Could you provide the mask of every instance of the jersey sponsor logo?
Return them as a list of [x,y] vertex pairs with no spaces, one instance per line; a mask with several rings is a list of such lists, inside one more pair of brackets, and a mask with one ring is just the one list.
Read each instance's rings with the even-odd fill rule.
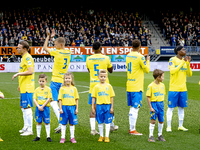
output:
[[74,98],[74,96],[70,96],[69,94],[63,94],[63,98]]
[[170,67],[173,63],[171,62],[169,62]]
[[[187,71],[187,68],[184,68],[183,65],[180,69],[180,70],[185,71]],[[178,67],[178,65],[175,65],[175,67]]]
[[46,100],[48,99],[42,96],[37,96],[37,100]]
[[133,60],[136,60],[137,58],[137,56],[126,56],[129,58]]
[[91,82],[93,83],[94,82],[101,82],[98,80],[92,80]]
[[144,61],[144,65],[146,65],[146,61]]
[[159,92],[155,92],[154,94],[153,92],[154,96],[163,96],[164,94]]
[[109,94],[104,91],[100,92],[98,92],[98,96],[109,96]]
[[135,81],[135,79],[128,79],[128,81]]

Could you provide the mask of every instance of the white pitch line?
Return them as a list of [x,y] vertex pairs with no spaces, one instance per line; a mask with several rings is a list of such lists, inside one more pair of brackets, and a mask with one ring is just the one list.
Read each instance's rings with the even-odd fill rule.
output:
[[89,86],[77,85],[74,86],[80,87],[91,88]]
[[[12,98],[3,98],[6,99],[20,99],[20,97],[14,97]],[[3,99],[2,98],[2,100],[3,100]]]
[[89,91],[90,90],[87,91],[79,92],[80,94],[83,93],[88,93]]

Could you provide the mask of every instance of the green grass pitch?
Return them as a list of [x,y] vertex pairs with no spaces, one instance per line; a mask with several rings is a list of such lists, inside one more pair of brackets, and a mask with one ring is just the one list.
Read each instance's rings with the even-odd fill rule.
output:
[[[77,142],[76,144],[70,143],[69,127],[67,124],[66,143],[62,144],[59,143],[61,136],[60,134],[55,134],[54,131],[58,124],[56,117],[52,109],[51,110],[51,137],[53,141],[50,143],[46,141],[46,133],[44,124],[42,125],[41,136],[41,140],[37,142],[32,141],[36,136],[36,123],[34,120],[33,127],[34,135],[26,137],[21,137],[19,131],[23,126],[23,122],[22,113],[19,104],[19,100],[20,94],[17,90],[18,84],[18,80],[11,81],[13,73],[0,73],[0,90],[5,94],[5,99],[0,100],[0,135],[4,141],[0,143],[0,149],[4,150],[9,149],[15,150],[16,149],[48,149],[46,150],[55,149],[102,149],[117,149],[121,150],[126,149],[174,149],[200,149],[200,136],[199,132],[200,124],[200,100],[199,81],[200,72],[193,72],[193,76],[191,78],[187,78],[188,98],[188,106],[185,110],[184,126],[190,130],[187,132],[178,131],[178,119],[177,108],[174,109],[172,121],[172,133],[166,133],[166,119],[167,101],[169,85],[169,72],[165,72],[165,76],[164,83],[166,87],[165,106],[165,118],[163,131],[163,135],[167,142],[161,142],[157,141],[154,143],[148,143],[150,116],[149,109],[145,95],[148,84],[152,82],[153,80],[152,72],[145,74],[143,101],[143,105],[139,112],[136,128],[139,132],[143,133],[143,136],[139,136],[129,135],[128,130],[129,132],[129,107],[127,106],[126,93],[126,72],[115,72],[109,75],[109,80],[114,89],[116,95],[114,99],[115,124],[119,126],[119,130],[110,134],[110,143],[99,143],[98,141],[99,135],[94,136],[90,135],[90,130],[89,115],[91,108],[88,104],[89,77],[89,73],[74,73],[76,87],[80,93],[78,120],[78,125],[75,126],[75,138]],[[154,137],[157,138],[158,129],[157,122],[154,131]],[[51,73],[46,73],[48,76],[48,86],[50,85]],[[39,73],[36,73],[36,87],[40,86],[37,82]],[[33,108],[33,115],[35,110],[35,105]]]

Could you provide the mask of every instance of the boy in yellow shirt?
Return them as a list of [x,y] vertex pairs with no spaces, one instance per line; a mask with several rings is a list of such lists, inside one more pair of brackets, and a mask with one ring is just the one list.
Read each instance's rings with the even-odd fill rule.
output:
[[[89,99],[88,104],[92,105],[92,98],[91,96],[93,87],[99,83],[100,82],[98,77],[99,71],[100,69],[104,69],[111,73],[113,72],[113,69],[110,58],[108,56],[101,54],[101,48],[102,50],[101,43],[97,41],[93,43],[93,48],[94,54],[88,57],[87,56],[86,65],[87,68],[90,73],[90,82]],[[95,114],[92,113],[92,111],[91,109],[90,116],[90,121],[91,131],[91,135],[95,135],[99,133],[95,130]],[[114,124],[114,118],[113,119],[113,123],[112,121],[110,131],[116,131],[118,128],[118,126]],[[107,76],[106,82],[109,83],[109,80]],[[114,117],[114,113],[113,116]]]
[[41,74],[39,75],[39,79],[38,81],[40,86],[37,88],[35,90],[33,97],[33,102],[34,102],[36,106],[35,113],[35,119],[37,123],[36,129],[37,131],[37,137],[32,141],[39,141],[40,139],[41,127],[42,121],[42,119],[45,124],[46,131],[47,135],[47,141],[50,142],[52,141],[50,137],[50,111],[49,107],[50,105],[49,103],[52,98],[52,94],[51,90],[47,85],[46,87],[47,80],[47,76],[45,74]]
[[162,83],[161,83],[164,79],[164,71],[157,69],[156,68],[153,72],[153,76],[155,80],[150,84],[148,86],[146,94],[147,98],[147,100],[150,110],[151,118],[151,122],[149,128],[149,137],[148,141],[151,142],[155,142],[155,140],[153,136],[154,127],[155,127],[156,119],[158,116],[158,122],[159,120],[158,127],[158,136],[157,140],[161,141],[165,141],[165,140],[162,135],[163,124],[164,120],[164,105],[163,100],[164,102],[165,89],[165,85]]
[[[93,88],[91,98],[92,96],[92,113],[95,114],[95,99],[96,101],[96,121],[97,119],[99,129],[100,137],[98,141],[100,142],[105,141],[103,142],[110,142],[109,137],[110,127],[110,123],[112,123],[113,119],[113,98],[115,95],[114,91],[112,87],[109,83],[106,82],[107,76],[107,71],[104,69],[100,69],[99,72],[98,77],[100,81],[100,83],[99,83]],[[103,123],[105,122],[106,133],[105,134],[105,140],[104,140],[103,131]]]

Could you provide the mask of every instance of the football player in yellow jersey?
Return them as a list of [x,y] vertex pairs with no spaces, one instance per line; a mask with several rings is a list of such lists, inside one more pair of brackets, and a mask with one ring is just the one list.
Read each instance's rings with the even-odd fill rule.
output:
[[160,141],[165,141],[165,140],[162,135],[163,124],[164,120],[164,102],[163,104],[165,93],[165,85],[162,83],[164,79],[164,71],[157,69],[156,68],[153,72],[153,76],[155,80],[150,84],[148,86],[146,94],[147,98],[148,106],[149,104],[151,118],[151,122],[149,126],[149,137],[148,141],[151,142],[155,142],[155,140],[153,136],[154,126],[155,128],[156,119],[158,116],[158,136],[157,140]]
[[140,40],[136,39],[132,41],[132,45],[133,49],[127,56],[126,58],[127,72],[127,82],[126,86],[127,94],[127,100],[128,106],[132,106],[130,107],[129,116],[129,121],[130,127],[129,134],[138,135],[142,135],[142,134],[136,131],[136,122],[138,114],[139,108],[143,105],[141,104],[142,100],[143,89],[144,79],[144,72],[147,73],[149,73],[150,67],[150,58],[148,55],[146,61],[145,58],[141,53],[140,55],[141,44]]
[[[107,71],[104,69],[100,69],[99,72],[98,77],[100,81],[101,82],[96,85],[95,86],[92,91],[92,113],[97,115],[96,116],[96,117],[98,124],[100,135],[100,137],[98,141],[101,142],[110,142],[109,138],[110,126],[113,120],[113,98],[115,95],[114,91],[112,87],[109,83],[106,82],[107,76]],[[105,123],[105,128],[106,130],[105,135],[105,139],[104,141],[103,130],[103,123]],[[95,109],[95,100],[96,102],[96,112]]]
[[72,73],[65,73],[64,78],[64,82],[62,87],[60,88],[58,97],[60,110],[60,123],[62,124],[61,127],[61,138],[60,143],[64,143],[65,142],[65,138],[66,126],[69,119],[70,134],[71,140],[69,140],[73,143],[77,143],[76,142],[74,134],[75,130],[75,125],[78,124],[77,118],[78,110],[78,102],[79,96],[78,91],[74,84],[74,77]]
[[[58,96],[59,90],[63,82],[63,79],[64,75],[67,71],[71,58],[71,52],[69,49],[65,49],[65,38],[61,37],[58,38],[54,40],[55,48],[50,49],[50,48],[47,47],[49,38],[50,37],[50,33],[47,28],[46,33],[47,31],[47,35],[43,48],[46,52],[50,53],[50,55],[54,57],[54,63],[52,73],[52,77],[50,87],[52,91],[53,100],[50,104],[53,109],[56,115],[59,122],[60,116],[58,104]],[[59,133],[61,130],[61,126],[59,123],[59,125],[55,130],[56,133]],[[51,37],[54,37],[55,35],[55,31],[53,28],[52,32]]]
[[41,127],[42,121],[42,119],[45,124],[46,132],[47,136],[47,140],[48,142],[52,142],[51,138],[50,137],[50,110],[49,108],[50,104],[49,104],[52,98],[52,93],[50,87],[46,86],[47,81],[47,77],[46,74],[41,74],[39,75],[39,79],[38,81],[40,86],[37,88],[35,90],[33,97],[33,102],[34,102],[36,106],[35,113],[35,119],[37,123],[36,127],[37,133],[37,137],[32,141],[39,141],[40,139]]
[[[91,95],[93,87],[97,84],[99,83],[99,81],[98,74],[100,69],[104,69],[111,73],[113,72],[113,68],[110,60],[109,57],[101,54],[101,43],[96,41],[96,42],[93,43],[93,46],[94,54],[88,57],[87,56],[86,64],[86,68],[87,66],[89,73],[90,71],[90,85],[89,96],[89,100],[88,104],[92,105],[92,99]],[[91,134],[94,135],[99,133],[95,130],[95,114],[92,113],[92,111],[90,112],[90,116]],[[114,120],[111,124],[111,132],[118,129],[118,126],[114,125]],[[109,83],[108,77],[106,80],[107,83]]]
[[[4,99],[4,95],[0,90],[0,98],[3,99]],[[0,136],[0,142],[4,141],[3,140]]]
[[[166,131],[169,132],[171,132],[171,121],[174,107],[178,107],[179,125],[178,130],[183,131],[187,131],[189,130],[184,127],[183,128],[184,111],[184,107],[187,107],[187,95],[186,78],[187,76],[190,77],[192,76],[192,72],[190,66],[191,57],[188,58],[186,55],[186,51],[184,47],[182,46],[176,46],[174,50],[174,51],[176,55],[175,57],[170,58],[169,62],[170,78],[169,90],[168,99],[167,121],[167,127]],[[185,58],[182,57],[186,56],[185,57]]]
[[33,107],[33,94],[35,86],[35,82],[34,77],[35,79],[34,70],[34,62],[32,56],[28,53],[29,47],[29,46],[28,42],[24,41],[20,41],[17,47],[17,50],[20,55],[21,53],[22,59],[20,65],[19,71],[20,72],[13,75],[12,80],[17,77],[19,76],[19,82],[18,91],[20,91],[21,95],[20,102],[20,106],[23,113],[24,125],[24,127],[18,132],[23,133],[20,135],[24,136],[31,135],[33,134],[32,126],[33,120],[32,110],[31,107]]

